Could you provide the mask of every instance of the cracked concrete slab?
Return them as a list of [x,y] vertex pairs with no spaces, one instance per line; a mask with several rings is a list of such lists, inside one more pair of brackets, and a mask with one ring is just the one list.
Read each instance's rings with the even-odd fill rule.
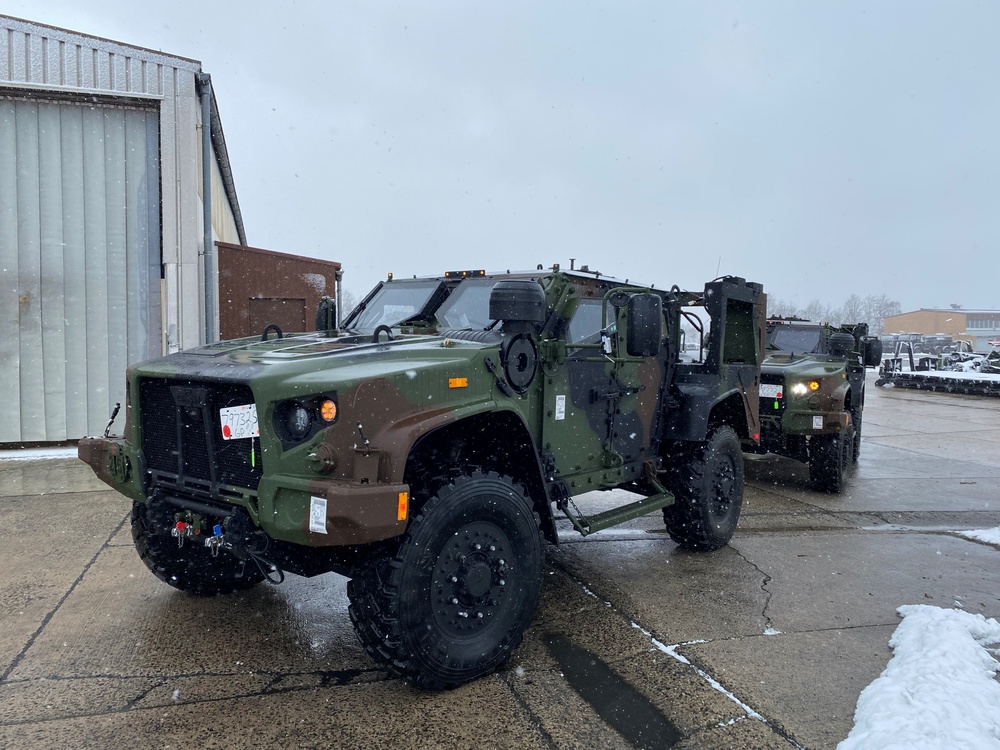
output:
[[180,674],[189,673],[210,674],[271,673],[361,670],[374,668],[357,641],[347,616],[346,579],[330,574],[313,579],[289,578],[282,587],[263,585],[234,596],[199,598],[176,591],[152,576],[131,548],[108,547],[49,623],[11,675],[14,680],[52,676]]
[[850,733],[858,694],[882,672],[891,656],[887,643],[895,627],[894,624],[847,629],[829,629],[817,631],[721,640],[681,647],[680,652],[711,674],[729,690],[751,702],[751,706],[806,748],[833,748]]

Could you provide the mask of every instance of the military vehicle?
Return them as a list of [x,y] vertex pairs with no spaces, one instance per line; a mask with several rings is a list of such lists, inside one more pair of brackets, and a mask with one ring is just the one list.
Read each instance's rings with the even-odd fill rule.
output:
[[760,400],[761,440],[754,452],[780,454],[809,464],[809,483],[818,490],[833,493],[841,492],[845,486],[848,469],[860,454],[866,368],[881,365],[881,340],[868,335],[867,323],[837,326],[791,318],[772,318],[767,321],[767,354],[761,368]]
[[[488,274],[480,270],[380,283],[340,325],[329,299],[320,303],[316,332],[288,335],[266,329],[261,337],[215,343],[134,366],[128,370],[124,435],[81,439],[78,453],[103,480],[133,500],[131,523],[135,548],[150,570],[169,585],[195,595],[223,594],[282,579],[286,573],[310,576],[333,571],[349,577],[349,617],[367,653],[390,672],[425,688],[450,688],[488,673],[507,661],[534,614],[541,586],[544,540],[558,544],[557,521],[585,535],[661,509],[669,536],[688,550],[713,550],[728,544],[738,521],[743,495],[743,447],[759,437],[757,385],[764,348],[765,296],[760,285],[729,276],[706,284],[703,291],[662,290],[557,267],[525,273]],[[575,495],[614,487],[633,491],[634,502],[589,516],[578,510]],[[705,346],[699,361],[680,360],[681,320],[688,321]]]

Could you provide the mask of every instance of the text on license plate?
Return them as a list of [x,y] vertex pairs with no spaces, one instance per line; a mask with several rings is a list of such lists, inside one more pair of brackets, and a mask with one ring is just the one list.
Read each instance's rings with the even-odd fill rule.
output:
[[224,439],[229,440],[259,437],[258,417],[255,403],[230,407],[220,408],[221,433]]
[[761,384],[759,387],[759,394],[761,398],[776,398],[778,399],[783,398],[783,386],[775,384]]

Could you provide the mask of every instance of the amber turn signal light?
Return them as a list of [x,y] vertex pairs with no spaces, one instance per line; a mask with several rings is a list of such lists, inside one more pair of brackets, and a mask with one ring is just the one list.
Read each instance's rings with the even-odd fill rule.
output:
[[337,418],[337,405],[332,399],[326,399],[321,402],[320,409],[320,415],[323,421],[327,423],[331,423]]

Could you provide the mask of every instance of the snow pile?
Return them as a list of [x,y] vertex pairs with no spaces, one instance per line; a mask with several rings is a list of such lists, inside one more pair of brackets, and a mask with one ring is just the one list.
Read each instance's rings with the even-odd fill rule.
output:
[[987,646],[1000,644],[1000,622],[981,615],[924,605],[906,605],[896,610],[904,618],[888,643],[895,653],[883,673],[860,694],[855,714],[855,725],[848,737],[838,746],[838,750],[870,750],[888,748],[927,749],[974,748],[978,750],[1000,749],[1000,683],[994,678],[1000,663],[990,655]]
[[991,529],[981,530],[959,531],[958,533],[963,536],[972,539],[996,545],[1000,545],[1000,527]]

